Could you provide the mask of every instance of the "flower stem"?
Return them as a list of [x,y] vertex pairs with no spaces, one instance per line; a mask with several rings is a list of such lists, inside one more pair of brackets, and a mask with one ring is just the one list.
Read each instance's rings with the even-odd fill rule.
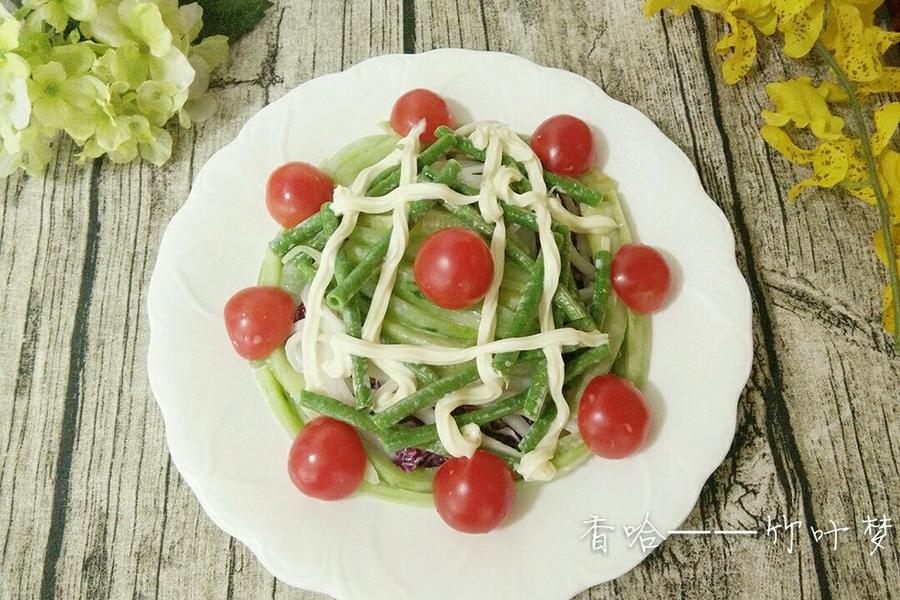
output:
[[880,228],[886,250],[888,274],[893,297],[892,308],[895,322],[894,345],[895,352],[900,352],[900,281],[892,236],[890,209],[885,197],[877,171],[875,157],[872,151],[868,127],[854,85],[832,55],[819,39],[816,43],[816,50],[834,72],[838,82],[848,95],[851,111],[856,122],[856,128],[859,134],[863,153],[866,162],[868,174],[875,197],[880,217]]

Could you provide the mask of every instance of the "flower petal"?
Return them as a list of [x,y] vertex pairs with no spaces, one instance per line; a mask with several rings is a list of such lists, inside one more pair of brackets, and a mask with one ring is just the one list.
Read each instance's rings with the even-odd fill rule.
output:
[[795,145],[787,133],[775,126],[771,125],[765,125],[760,130],[761,135],[770,146],[781,154],[789,161],[795,164],[807,164],[813,161],[814,151],[801,148]]
[[875,131],[871,139],[871,144],[874,155],[877,156],[886,148],[888,143],[900,124],[900,102],[892,102],[878,108],[874,114]]
[[780,127],[790,123],[801,128],[809,127],[813,134],[820,139],[833,140],[843,137],[844,119],[832,114],[825,99],[834,91],[829,87],[815,88],[808,77],[801,77],[796,79],[766,84],[766,91],[776,108],[775,112],[766,110],[761,113],[768,124]]
[[724,17],[730,28],[730,32],[720,40],[716,46],[716,51],[721,55],[729,54],[723,65],[723,77],[727,83],[734,84],[746,75],[752,66],[756,56],[756,37],[752,26],[746,21],[737,18],[732,12],[728,11]]
[[825,6],[824,0],[774,0],[774,9],[778,17],[778,30],[784,34],[784,51],[786,55],[795,58],[802,57],[809,53],[822,31],[824,22]]

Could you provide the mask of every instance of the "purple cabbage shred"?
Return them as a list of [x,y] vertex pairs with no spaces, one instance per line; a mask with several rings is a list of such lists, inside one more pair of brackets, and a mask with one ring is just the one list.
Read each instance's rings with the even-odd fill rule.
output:
[[427,468],[439,466],[444,463],[446,459],[441,455],[425,450],[417,448],[406,448],[396,452],[393,458],[393,463],[406,472],[410,472],[420,467]]

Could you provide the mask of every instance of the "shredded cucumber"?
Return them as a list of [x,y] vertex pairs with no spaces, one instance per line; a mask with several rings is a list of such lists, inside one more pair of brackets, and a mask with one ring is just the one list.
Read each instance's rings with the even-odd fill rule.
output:
[[285,394],[284,390],[270,368],[263,366],[256,370],[255,376],[257,383],[274,415],[290,436],[294,438],[304,426],[303,420],[297,412],[292,402]]
[[[434,232],[448,227],[471,226],[457,213],[437,206],[424,213],[410,230],[410,241],[398,272],[397,280],[382,328],[384,336],[393,343],[465,347],[475,343],[480,316],[479,307],[456,311],[442,309],[426,299],[415,285],[412,268],[417,248]],[[645,382],[649,358],[650,331],[648,318],[631,312],[610,290],[603,322],[597,324],[609,337],[609,355],[581,378],[583,382],[598,374],[612,371],[640,385]],[[304,421],[298,405],[305,384],[303,376],[292,368],[282,346],[257,366],[256,379],[274,414],[292,436],[303,427]],[[418,469],[409,473],[398,468],[381,448],[367,440],[366,451],[380,481],[376,484],[364,482],[359,491],[393,501],[420,506],[433,505],[431,493],[435,469]],[[323,163],[322,167],[339,185],[350,185],[361,170],[384,158],[394,149],[399,138],[387,134],[366,137],[351,144]],[[633,239],[612,181],[595,170],[580,179],[585,187],[602,193],[604,201],[597,206],[581,205],[583,215],[603,214],[622,224],[619,229],[604,236],[586,235],[587,241],[595,252],[607,236],[612,253]],[[500,290],[496,332],[498,338],[506,337],[517,306],[532,272],[507,259]],[[351,266],[359,264],[373,246],[379,243],[393,225],[390,216],[363,214],[341,252]],[[278,255],[268,250],[259,277],[259,284],[280,286],[296,297],[309,280],[288,260],[284,265]],[[559,472],[571,470],[591,454],[578,433],[569,433],[560,439],[552,462]],[[436,376],[446,377],[474,367],[471,361],[465,364],[434,368]],[[374,290],[375,273],[358,293],[363,300],[369,300]],[[530,261],[534,259],[533,235],[525,235],[521,248],[531,248]],[[531,377],[530,369],[517,364],[512,373],[520,377]],[[538,330],[536,318],[530,330]],[[518,235],[514,225],[510,235]],[[575,289],[573,280],[568,287]]]

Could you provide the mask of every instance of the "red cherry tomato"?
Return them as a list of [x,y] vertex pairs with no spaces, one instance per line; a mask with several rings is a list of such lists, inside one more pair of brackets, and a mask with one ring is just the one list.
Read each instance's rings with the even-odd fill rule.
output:
[[593,167],[596,161],[596,148],[590,127],[582,120],[574,116],[562,114],[550,117],[538,126],[531,139],[531,147],[540,159],[544,167],[557,174],[574,177],[584,174]]
[[578,420],[579,430],[585,442],[595,454],[605,458],[614,459],[626,457],[638,450],[645,440],[648,431],[649,413],[641,392],[630,382],[614,375],[603,375],[595,378],[588,384],[581,398],[578,410]]
[[489,289],[494,273],[494,267],[490,250],[484,241],[476,233],[464,228],[452,227],[438,231],[427,238],[417,252],[414,263],[414,275],[419,288],[434,304],[447,309],[461,309],[471,306],[483,298]]
[[470,458],[451,458],[438,468],[433,484],[433,497],[438,513],[446,523],[455,529],[467,533],[485,533],[497,527],[508,514],[515,500],[515,485],[512,473],[506,464],[499,458],[480,449]]
[[273,287],[250,287],[236,293],[225,305],[224,314],[226,329],[233,345],[239,355],[249,360],[256,360],[264,358],[287,339],[293,327],[295,310],[294,303],[290,295],[282,289]]
[[426,125],[424,130],[419,139],[425,143],[435,142],[434,130],[441,126],[453,127],[454,120],[445,101],[442,97],[427,89],[414,89],[402,95],[395,103],[391,115],[390,123],[393,130],[403,137],[424,118]]
[[291,228],[319,211],[321,205],[331,200],[333,195],[334,183],[326,173],[312,165],[304,162],[289,162],[279,167],[270,175],[267,186],[266,201],[268,210],[273,219],[285,228]]
[[617,251],[611,263],[611,277],[612,285],[616,293],[630,309],[638,313],[650,313],[660,309],[667,299],[671,288],[671,275],[669,267],[662,255],[652,247],[640,244],[625,244]]
[[325,500],[335,500],[349,496],[358,488],[364,477],[367,458],[361,439],[355,428],[343,422],[327,417],[318,417],[305,426],[293,442],[288,459],[288,472],[293,483],[305,495]]

